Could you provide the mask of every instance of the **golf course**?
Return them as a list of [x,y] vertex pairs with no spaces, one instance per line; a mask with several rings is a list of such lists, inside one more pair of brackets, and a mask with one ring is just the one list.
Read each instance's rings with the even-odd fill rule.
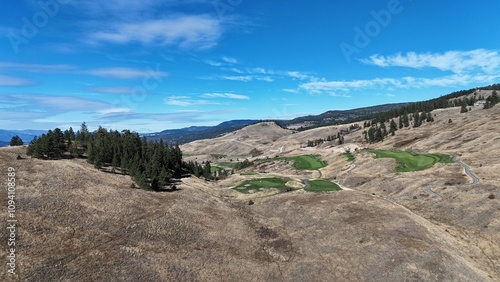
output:
[[334,191],[338,191],[342,190],[338,185],[334,183],[327,180],[324,180],[320,179],[318,180],[313,180],[306,182],[310,185],[309,186],[306,190],[306,191],[315,192],[323,192]]
[[425,154],[413,152],[406,151],[388,150],[371,150],[367,152],[375,154],[375,158],[391,158],[395,159],[398,165],[396,168],[396,172],[408,172],[419,171],[431,168],[434,164],[439,163],[452,163],[451,156],[443,154]]
[[327,166],[327,163],[319,158],[319,156],[315,155],[298,155],[300,156],[282,157],[266,160],[263,161],[265,162],[269,162],[281,160],[293,161],[293,166],[295,169],[302,170],[314,170],[322,168]]
[[263,178],[257,179],[246,180],[237,186],[232,189],[242,193],[249,194],[260,191],[263,189],[269,189],[273,188],[278,189],[279,192],[285,192],[287,189],[286,183],[288,180],[280,178]]

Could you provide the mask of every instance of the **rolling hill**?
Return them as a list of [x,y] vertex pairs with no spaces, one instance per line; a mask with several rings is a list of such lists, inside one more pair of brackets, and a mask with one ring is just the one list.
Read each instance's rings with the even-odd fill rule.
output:
[[[383,142],[367,143],[362,130],[353,130],[345,135],[345,143],[340,145],[334,140],[307,147],[308,140],[334,135],[356,123],[325,126],[300,132],[283,128],[274,122],[260,122],[213,138],[194,141],[181,145],[186,160],[209,161],[225,167],[246,157],[254,163],[214,182],[192,176],[181,179],[175,192],[161,193],[130,188],[133,181],[126,175],[101,172],[81,158],[47,161],[28,158],[23,147],[0,148],[0,170],[16,167],[16,191],[20,196],[17,203],[22,209],[17,219],[21,224],[17,281],[114,280],[122,276],[131,281],[487,281],[500,281],[500,211],[499,207],[500,109],[498,105],[489,109],[473,106],[465,114],[457,107],[433,110],[434,121],[398,129],[394,136],[387,135]],[[377,158],[372,150],[383,150],[406,156],[419,154],[446,156],[455,162],[439,162],[420,170],[401,172],[397,169],[401,164],[392,158]],[[307,191],[307,184],[334,183],[342,190],[329,192]],[[321,165],[302,168],[293,164],[296,158],[317,160]],[[263,180],[283,185],[292,189],[266,188]],[[0,256],[7,256],[7,248],[0,248]],[[0,281],[7,281],[6,273],[0,272]],[[0,228],[7,230],[7,221],[1,221]],[[7,198],[6,189],[0,191],[0,197]],[[7,232],[2,232],[0,239],[7,241]],[[7,209],[2,209],[1,216],[7,218]],[[16,160],[18,153],[24,159]]]

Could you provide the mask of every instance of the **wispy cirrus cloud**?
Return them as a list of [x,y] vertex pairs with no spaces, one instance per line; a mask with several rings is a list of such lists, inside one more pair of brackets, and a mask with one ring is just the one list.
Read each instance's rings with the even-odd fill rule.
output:
[[34,64],[16,63],[4,61],[0,61],[0,68],[3,68],[12,71],[32,72],[39,73],[58,73],[76,70],[77,68],[76,66],[63,64]]
[[461,86],[471,84],[483,84],[494,83],[496,79],[500,78],[500,75],[482,75],[454,74],[454,75],[431,78],[408,77],[398,78],[379,78],[364,80],[338,81],[329,81],[325,80],[303,83],[298,87],[310,93],[317,94],[334,91],[351,91],[365,89],[385,89],[389,87],[394,88],[408,89],[411,88],[424,88],[436,86],[443,87]]
[[202,97],[209,98],[224,98],[229,99],[244,100],[248,100],[251,98],[248,96],[239,94],[229,93],[206,93],[202,95]]
[[114,23],[102,31],[91,32],[88,37],[90,43],[105,43],[126,44],[136,42],[145,45],[173,46],[173,45],[188,49],[205,49],[213,47],[217,44],[223,30],[221,21],[215,17],[208,15],[182,15],[163,19],[150,19],[138,22],[125,23],[121,22]]
[[[158,78],[168,77],[168,73],[164,72],[159,69],[160,65],[156,65],[156,70],[149,66],[143,69],[124,67],[113,67],[89,69],[86,70],[74,65],[58,64],[36,64],[16,63],[4,61],[0,61],[0,67],[3,71],[16,72],[36,73],[59,74],[89,75],[103,77],[108,77],[122,79],[129,79],[149,77]],[[11,80],[11,83],[22,84],[23,80],[22,78],[13,79],[16,77],[1,75],[5,81]]]
[[221,58],[221,60],[228,64],[238,64],[238,60],[234,58],[224,56],[224,57]]
[[212,105],[217,105],[221,103],[219,103],[201,99],[194,99],[188,96],[169,96],[164,99],[164,103],[167,105],[185,107],[191,106]]
[[477,49],[469,51],[450,51],[442,53],[424,53],[420,54],[415,52],[409,52],[405,54],[400,53],[388,56],[377,55],[370,56],[369,59],[360,60],[364,63],[384,67],[405,67],[418,69],[429,68],[435,68],[444,71],[450,71],[454,73],[469,73],[478,70],[487,73],[497,72],[500,67],[500,55],[498,51],[494,50]]
[[226,80],[237,81],[247,82],[252,81],[260,81],[273,82],[274,80],[272,77],[268,76],[245,75],[233,76],[235,75],[224,75],[219,78]]
[[35,112],[42,113],[47,116],[69,112],[89,112],[112,111],[119,108],[123,110],[124,108],[99,100],[72,96],[60,96],[40,94],[2,94],[0,97],[0,103],[2,104],[9,105],[9,109],[20,112]]
[[500,53],[495,50],[476,49],[469,51],[450,51],[442,53],[424,53],[420,54],[413,52],[409,52],[404,55],[400,53],[388,56],[376,55],[371,56],[367,59],[361,60],[363,63],[383,67],[404,67],[416,69],[434,68],[444,72],[450,72],[453,74],[430,77],[418,77],[412,76],[379,78],[355,80],[342,80],[312,79],[308,82],[300,84],[299,88],[314,94],[342,91],[346,92],[364,89],[388,90],[390,88],[408,89],[413,88],[444,87],[451,87],[495,83],[500,77]]
[[137,88],[125,86],[120,86],[102,87],[96,86],[98,87],[88,87],[84,88],[86,91],[99,93],[112,94],[134,94],[137,92],[136,89]]
[[109,77],[121,79],[129,79],[149,77],[164,77],[168,76],[168,73],[157,70],[145,69],[144,70],[131,68],[117,67],[112,67],[106,68],[93,69],[85,71],[86,74],[103,77]]
[[22,87],[31,86],[35,84],[37,83],[35,81],[31,79],[13,76],[1,75],[0,73],[0,86],[13,87]]

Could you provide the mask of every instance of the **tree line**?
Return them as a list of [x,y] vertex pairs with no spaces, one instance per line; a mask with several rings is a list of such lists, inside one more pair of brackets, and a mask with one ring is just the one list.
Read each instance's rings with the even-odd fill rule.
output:
[[75,133],[72,128],[63,132],[58,128],[51,130],[39,137],[35,137],[30,143],[27,150],[29,156],[42,159],[85,158],[98,169],[116,173],[129,174],[139,187],[145,189],[161,190],[165,186],[171,184],[172,179],[181,177],[185,174],[193,174],[198,177],[204,176],[207,178],[211,178],[211,168],[208,162],[203,165],[195,162],[183,162],[182,157],[182,152],[178,145],[170,145],[161,141],[147,141],[145,137],[140,137],[138,133],[125,130],[120,132],[99,127],[96,131],[90,133],[85,123],[83,123],[80,130]]

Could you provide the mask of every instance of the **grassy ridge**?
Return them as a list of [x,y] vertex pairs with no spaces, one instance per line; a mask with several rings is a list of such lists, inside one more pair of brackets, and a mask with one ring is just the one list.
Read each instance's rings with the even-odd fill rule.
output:
[[452,162],[451,156],[443,154],[423,154],[412,152],[403,151],[387,150],[371,150],[368,152],[375,154],[375,158],[391,158],[395,159],[399,166],[395,168],[397,172],[410,172],[423,170],[427,169],[431,167],[437,163],[448,163]]

